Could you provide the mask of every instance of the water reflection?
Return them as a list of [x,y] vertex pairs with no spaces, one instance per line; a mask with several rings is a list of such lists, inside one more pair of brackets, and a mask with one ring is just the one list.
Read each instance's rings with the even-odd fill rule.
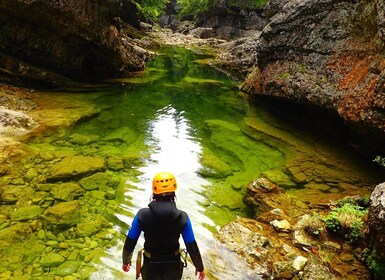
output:
[[[203,214],[204,209],[202,205],[205,199],[201,194],[204,186],[208,186],[209,182],[199,176],[197,172],[201,167],[199,159],[202,148],[199,141],[192,135],[193,130],[188,121],[184,116],[184,112],[179,112],[170,105],[158,111],[157,117],[149,123],[147,134],[151,137],[147,139],[149,146],[153,147],[151,156],[146,165],[140,168],[139,182],[127,181],[128,185],[136,186],[136,190],[131,188],[125,192],[127,196],[133,197],[132,206],[121,205],[132,213],[136,213],[139,209],[147,206],[151,193],[151,182],[154,175],[159,172],[168,171],[174,174],[178,182],[177,203],[178,208],[187,212],[192,222],[195,235],[199,245],[207,271],[214,267],[217,272],[216,279],[258,279],[235,253],[229,251],[216,241],[213,235],[206,226],[215,227],[215,223]],[[184,279],[193,279],[194,271],[193,265],[189,264],[184,274]],[[134,256],[143,245],[144,239],[142,234],[138,242]],[[133,217],[120,216],[126,223],[131,224]],[[128,272],[134,278],[135,270]],[[182,238],[179,243],[184,246]]]

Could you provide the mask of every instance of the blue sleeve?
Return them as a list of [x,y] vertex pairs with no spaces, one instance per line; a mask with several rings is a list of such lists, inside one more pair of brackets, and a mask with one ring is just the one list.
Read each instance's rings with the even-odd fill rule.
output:
[[141,233],[140,225],[138,219],[136,214],[132,223],[131,227],[128,233],[128,237],[133,240],[137,240],[139,237]]
[[192,229],[192,225],[190,220],[189,217],[182,233],[183,241],[184,239],[185,244],[188,244],[194,242],[195,240],[194,234]]

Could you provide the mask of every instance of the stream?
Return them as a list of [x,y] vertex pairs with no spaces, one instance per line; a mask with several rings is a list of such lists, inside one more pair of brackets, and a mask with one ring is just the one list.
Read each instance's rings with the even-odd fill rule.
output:
[[[0,279],[63,279],[54,276],[70,279],[135,279],[135,268],[128,273],[121,272],[121,252],[126,233],[136,212],[150,202],[152,176],[161,171],[168,171],[174,174],[178,183],[177,206],[189,214],[209,279],[261,279],[260,275],[240,257],[215,239],[214,233],[223,226],[239,217],[250,217],[251,213],[242,201],[246,185],[255,178],[264,177],[284,188],[290,196],[296,199],[299,213],[305,212],[308,206],[352,195],[367,196],[377,183],[384,179],[374,163],[366,162],[338,141],[317,135],[292,124],[284,117],[275,115],[257,101],[250,101],[227,76],[209,66],[210,56],[197,54],[182,48],[166,47],[147,65],[146,70],[124,79],[117,79],[84,88],[65,89],[54,92],[34,92],[35,97],[42,101],[30,114],[45,124],[45,128],[19,138],[18,152],[9,152],[15,158],[11,171],[2,176],[0,228]],[[185,271],[183,279],[194,279],[194,266],[190,262]],[[142,235],[133,257],[143,244]],[[59,214],[69,215],[67,220],[59,220]],[[61,209],[55,208],[57,204],[64,205]],[[71,191],[63,191],[67,186]]]

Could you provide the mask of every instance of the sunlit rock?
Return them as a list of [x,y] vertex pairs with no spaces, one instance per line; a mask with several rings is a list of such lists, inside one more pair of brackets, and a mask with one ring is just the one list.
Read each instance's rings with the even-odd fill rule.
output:
[[273,264],[274,270],[274,277],[278,279],[291,279],[296,275],[297,271],[293,266],[293,262],[291,261],[278,261],[280,262],[276,262]]
[[205,152],[202,157],[201,162],[203,167],[199,169],[199,175],[200,173],[203,177],[224,178],[225,178],[231,175],[232,173],[231,167],[225,162],[221,159],[213,154],[206,152]]
[[50,169],[49,174],[47,179],[52,181],[59,180],[66,180],[83,175],[91,174],[105,169],[105,162],[103,158],[96,157],[76,156],[68,156],[55,165]]
[[293,267],[298,271],[299,271],[303,270],[308,260],[308,259],[302,256],[297,256],[294,260],[292,264]]
[[79,181],[80,186],[86,190],[97,190],[95,189],[102,190],[107,190],[111,188],[115,189],[118,185],[120,181],[120,179],[116,177],[110,175],[106,173],[102,173],[100,172],[84,178]]
[[29,168],[25,174],[24,174],[23,178],[26,182],[30,182],[37,178],[38,174],[38,170],[35,168],[30,168],[30,170]]
[[77,272],[81,265],[81,262],[77,261],[65,261],[65,262],[60,264],[55,271],[55,275],[57,275],[63,277],[70,275],[71,275]]
[[29,200],[31,196],[32,198],[34,192],[32,188],[28,186],[16,186],[11,185],[4,187],[0,187],[2,190],[0,198],[2,202],[9,203],[17,203],[15,202],[20,201]]
[[100,137],[99,135],[89,135],[77,134],[73,134],[69,137],[68,141],[73,144],[80,145],[88,145],[97,141]]
[[42,227],[42,223],[36,220],[32,221],[27,223],[18,223],[14,224],[9,227],[0,230],[0,240],[6,242],[12,243],[16,241],[20,241],[20,239],[27,237],[31,234],[41,229]]
[[101,216],[102,217],[98,217],[93,221],[84,222],[77,224],[77,231],[79,235],[79,236],[84,237],[89,236],[93,237],[100,229],[108,225],[110,223],[105,218]]
[[65,201],[69,201],[73,200],[78,197],[84,195],[85,191],[82,187],[79,186],[79,184],[73,183],[64,183],[62,184],[58,184],[54,186],[51,190],[51,193],[54,198],[60,200]]
[[310,263],[305,266],[305,267],[300,279],[309,280],[331,280],[338,279],[332,274],[330,270],[326,265],[319,263]]
[[291,211],[292,207],[290,198],[285,192],[282,188],[280,188],[268,180],[264,178],[260,178],[252,181],[247,187],[243,200],[245,204],[252,208],[256,216],[261,214],[272,210],[278,208],[286,210],[286,214],[292,213]]
[[31,206],[27,206],[21,207],[16,209],[16,211],[12,213],[11,220],[14,221],[22,221],[32,219],[38,217],[41,213],[42,215],[43,210],[40,206],[34,205],[29,205]]
[[280,220],[282,221],[274,220],[269,223],[274,227],[274,228],[276,231],[281,232],[287,232],[285,233],[291,232],[291,227],[290,223],[286,220]]
[[29,116],[23,112],[15,111],[3,108],[0,108],[0,133],[4,133],[17,134],[23,132],[37,124],[35,122],[30,116]]
[[258,260],[264,259],[268,255],[269,249],[271,245],[268,238],[260,234],[249,229],[240,223],[233,222],[221,228],[218,234],[218,239],[223,243],[230,249],[236,252],[246,258],[247,262],[252,263]]
[[54,225],[70,225],[74,224],[78,222],[80,213],[79,214],[80,209],[80,205],[79,201],[72,201],[68,202],[63,202],[48,208],[44,211],[44,219]]
[[47,255],[43,256],[43,257],[40,262],[40,265],[43,267],[56,267],[63,263],[64,263],[65,259],[62,255],[55,253],[48,253]]

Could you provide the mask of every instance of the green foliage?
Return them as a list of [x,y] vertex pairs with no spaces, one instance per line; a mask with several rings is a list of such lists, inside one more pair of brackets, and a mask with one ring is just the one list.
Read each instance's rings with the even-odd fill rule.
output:
[[138,9],[143,15],[146,19],[155,20],[161,15],[164,10],[166,6],[170,1],[171,0],[131,0],[137,7]]
[[[366,263],[369,268],[374,272],[374,275],[378,276],[385,275],[385,262],[382,260],[380,260],[373,255],[372,253],[369,253],[366,258]],[[380,279],[379,277],[378,279]]]
[[385,168],[385,157],[380,156],[376,156],[374,160],[372,161],[376,162],[382,166],[384,166]]
[[333,232],[340,234],[346,239],[350,241],[354,241],[363,236],[363,218],[367,215],[368,211],[366,208],[365,211],[362,207],[348,203],[347,203],[342,206],[335,209],[328,214],[324,219],[327,228]]
[[243,9],[254,9],[262,7],[269,1],[267,0],[245,0],[241,1],[237,0],[228,0],[228,3],[227,3],[229,7],[237,7]]
[[[179,15],[181,18],[194,19],[196,20],[199,16],[208,11],[210,8],[216,6],[219,0],[177,0],[178,4],[180,8]],[[234,7],[242,9],[250,9],[248,10],[259,8],[264,6],[267,2],[267,0],[246,0],[240,1],[232,0],[228,0],[226,5],[230,8]]]
[[197,19],[199,15],[203,14],[204,12],[208,11],[209,7],[211,7],[215,1],[203,0],[178,0],[178,4],[180,8],[179,15],[181,18],[196,19]]

